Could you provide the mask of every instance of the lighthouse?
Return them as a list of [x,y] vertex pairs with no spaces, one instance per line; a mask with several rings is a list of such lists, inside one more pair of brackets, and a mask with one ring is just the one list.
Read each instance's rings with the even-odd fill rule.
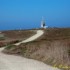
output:
[[42,16],[41,27],[42,28],[46,29],[47,28],[44,18]]

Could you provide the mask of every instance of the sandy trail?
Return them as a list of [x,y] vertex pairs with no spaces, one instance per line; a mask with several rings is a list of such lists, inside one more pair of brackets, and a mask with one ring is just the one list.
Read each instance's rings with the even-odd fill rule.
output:
[[[11,55],[8,55],[1,52],[4,48],[0,48],[0,70],[59,70],[59,69],[51,67],[52,66],[47,65],[42,62],[36,61],[37,60],[28,59],[23,57]],[[18,45],[24,42],[32,41],[36,39],[42,35],[43,35],[44,32],[42,30],[38,30],[36,35],[35,35],[31,37],[26,40],[16,44],[17,45]],[[38,33],[39,33],[39,34],[38,35]]]
[[38,38],[42,35],[44,34],[43,30],[38,30],[36,34],[27,39],[15,44],[16,45],[21,45],[19,44],[24,43],[28,42],[33,41]]

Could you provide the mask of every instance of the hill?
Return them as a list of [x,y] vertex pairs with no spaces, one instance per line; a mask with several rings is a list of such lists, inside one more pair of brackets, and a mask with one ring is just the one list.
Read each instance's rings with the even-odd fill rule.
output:
[[19,55],[32,59],[35,59],[43,62],[47,64],[49,64],[53,66],[55,66],[64,70],[69,70],[70,68],[70,28],[49,28],[45,30],[44,31],[44,35],[37,39],[37,40],[30,42],[22,44],[18,46],[12,45],[7,45],[4,51],[3,52],[5,53]]
[[0,47],[10,44],[12,44],[26,39],[27,38],[28,38],[36,33],[35,31],[29,30],[11,30],[7,31],[2,31],[0,34]]

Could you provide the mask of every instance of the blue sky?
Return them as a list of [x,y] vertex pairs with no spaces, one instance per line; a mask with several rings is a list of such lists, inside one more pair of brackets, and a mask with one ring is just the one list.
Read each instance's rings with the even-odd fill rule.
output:
[[70,27],[70,0],[0,0],[0,30],[11,29],[17,29],[21,28],[23,29],[32,28],[36,28],[40,27],[40,23],[43,15],[46,22],[46,26],[47,25],[50,27]]

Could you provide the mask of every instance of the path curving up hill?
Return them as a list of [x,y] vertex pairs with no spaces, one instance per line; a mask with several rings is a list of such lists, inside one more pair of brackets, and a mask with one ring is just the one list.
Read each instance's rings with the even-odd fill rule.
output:
[[45,33],[44,32],[43,30],[39,30],[38,29],[37,34],[34,35],[27,39],[15,44],[13,45],[17,45],[15,46],[22,44],[20,43],[24,43],[28,42],[33,41]]
[[[54,68],[41,62],[35,60],[24,58],[19,56],[9,55],[2,53],[2,50],[5,48],[0,48],[0,70],[60,70],[56,68]],[[44,32],[42,30],[38,30],[37,33],[36,35],[35,33],[35,35],[31,37],[26,40],[23,41],[16,44],[14,45],[21,45],[19,44],[24,43],[35,40],[36,39],[42,35],[43,35]]]

